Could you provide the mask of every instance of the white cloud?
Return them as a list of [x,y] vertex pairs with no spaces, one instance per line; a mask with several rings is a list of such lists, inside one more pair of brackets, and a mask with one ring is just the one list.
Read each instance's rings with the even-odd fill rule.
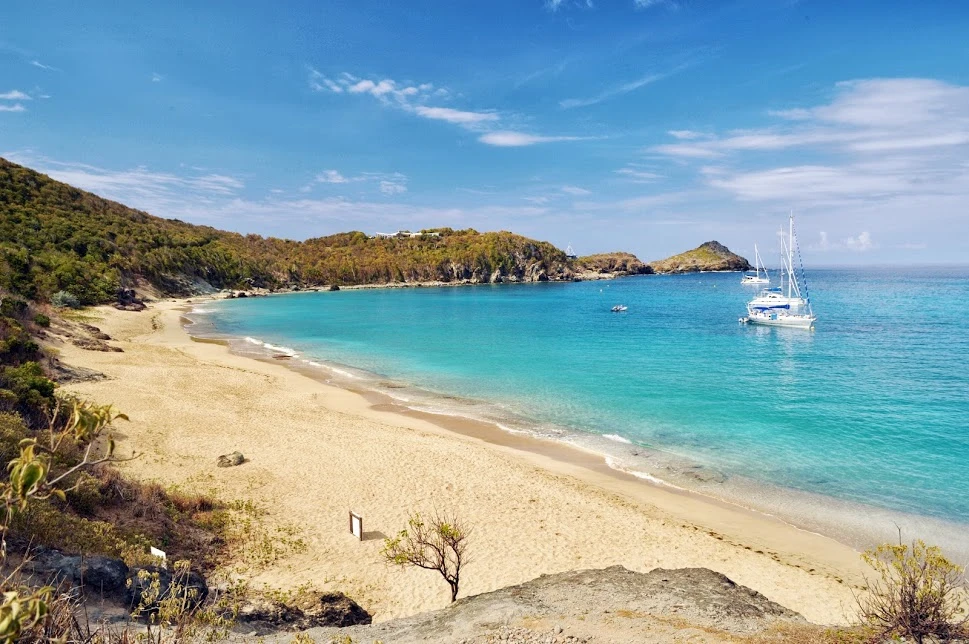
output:
[[165,77],[160,74],[156,73],[153,73],[151,77],[151,81],[154,82],[161,82],[164,78]]
[[21,104],[18,103],[13,105],[6,105],[0,104],[0,112],[11,112],[15,113],[20,112],[25,112],[26,108]]
[[634,168],[626,167],[615,171],[616,174],[619,174],[637,183],[648,183],[665,178],[664,176],[657,173],[641,170]]
[[499,120],[498,114],[491,112],[477,112],[456,110],[451,108],[439,107],[428,107],[423,105],[415,107],[415,113],[423,117],[435,120],[441,120],[456,124],[467,125],[471,125],[486,122],[493,122]]
[[843,239],[839,242],[831,242],[827,231],[820,231],[819,236],[819,243],[808,247],[811,250],[823,252],[845,250],[857,252],[865,252],[877,248],[877,244],[875,244],[870,233],[866,231],[862,232],[856,236],[850,236]]
[[[812,147],[847,153],[876,152],[899,152],[961,146],[969,144],[969,87],[953,85],[930,79],[872,79],[838,83],[839,93],[831,103],[812,108],[798,108],[768,113],[787,121],[786,125],[729,132],[727,136],[686,144],[659,145],[652,147],[651,151],[676,157],[710,158],[738,151],[768,151],[804,147]],[[674,130],[671,135],[680,138]]]
[[667,133],[677,139],[684,140],[692,140],[700,138],[703,138],[703,134],[699,132],[691,130],[669,130]]
[[404,182],[383,180],[379,184],[379,188],[382,193],[388,195],[398,195],[407,192],[407,188]]
[[553,12],[558,10],[562,5],[564,0],[546,0],[545,4],[545,8]]
[[576,186],[566,185],[561,188],[562,192],[570,195],[579,196],[583,196],[593,194],[589,190]]
[[844,240],[844,244],[848,249],[860,252],[869,251],[874,245],[870,233],[866,231],[861,233],[856,237],[849,237]]
[[594,105],[614,97],[630,92],[667,77],[671,73],[654,73],[642,77],[634,81],[629,82],[615,88],[607,90],[595,96],[588,98],[573,98],[560,101],[560,107],[567,109]]
[[528,146],[541,143],[571,141],[583,140],[589,137],[565,136],[546,136],[534,135],[512,131],[495,131],[481,135],[478,140],[489,145],[501,147],[517,147]]
[[31,97],[27,94],[18,90],[12,90],[5,93],[0,93],[0,100],[31,100]]
[[33,60],[29,62],[33,66],[49,71],[61,71],[57,68],[52,66],[46,65],[42,63],[37,60]]
[[671,8],[676,8],[677,6],[673,0],[633,0],[634,7],[637,9],[647,9],[656,6],[667,6]]
[[431,105],[427,103],[434,99],[447,99],[451,93],[445,88],[437,88],[431,83],[410,84],[397,82],[391,79],[373,80],[360,78],[345,72],[332,80],[310,66],[308,82],[311,89],[317,92],[330,92],[336,94],[370,95],[386,106],[402,110],[423,118],[455,124],[473,131],[480,131],[488,125],[500,121],[500,115],[493,111],[472,111]]
[[350,181],[339,172],[331,169],[332,170],[326,170],[316,176],[315,181],[318,183],[341,184],[347,183]]

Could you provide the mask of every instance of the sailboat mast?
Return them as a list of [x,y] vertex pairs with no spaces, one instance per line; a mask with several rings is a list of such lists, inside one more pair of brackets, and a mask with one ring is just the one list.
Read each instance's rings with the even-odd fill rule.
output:
[[789,274],[787,295],[789,299],[792,293],[793,271],[792,267],[793,255],[793,213],[791,213],[789,221],[789,235],[788,254],[787,261]]

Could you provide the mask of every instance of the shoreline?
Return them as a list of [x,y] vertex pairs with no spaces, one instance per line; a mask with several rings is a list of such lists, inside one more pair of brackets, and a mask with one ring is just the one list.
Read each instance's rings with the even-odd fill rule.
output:
[[716,465],[629,441],[622,436],[590,428],[579,429],[546,423],[525,417],[496,415],[489,401],[427,390],[345,363],[305,355],[303,350],[270,344],[259,338],[227,335],[207,322],[205,305],[213,299],[203,298],[195,302],[186,302],[182,319],[186,332],[197,341],[221,342],[233,355],[283,366],[323,384],[358,393],[384,411],[405,415],[437,425],[441,429],[477,438],[492,444],[543,454],[554,451],[557,460],[565,463],[580,462],[586,468],[670,492],[691,495],[718,505],[724,505],[790,526],[795,529],[831,539],[858,551],[897,540],[898,525],[909,538],[921,538],[942,548],[957,562],[969,557],[969,548],[964,539],[966,525],[935,515],[912,513],[763,481],[740,474],[721,472]]
[[[273,521],[289,515],[302,530],[312,534],[320,515],[285,495],[299,489],[288,477],[259,461],[287,462],[285,456],[239,444],[241,438],[251,439],[254,427],[283,414],[249,414],[212,432],[191,432],[137,419],[151,405],[131,394],[145,393],[148,379],[170,380],[172,370],[192,373],[195,387],[178,389],[205,401],[202,408],[221,416],[232,416],[232,406],[244,403],[231,387],[216,388],[214,376],[256,380],[271,404],[280,397],[302,409],[290,410],[311,422],[279,439],[312,463],[313,447],[329,452],[341,431],[318,437],[316,424],[353,425],[354,442],[345,453],[359,458],[359,470],[344,462],[341,474],[370,481],[369,497],[395,497],[389,508],[352,499],[359,496],[343,479],[326,471],[313,471],[332,498],[317,497],[325,505],[360,509],[376,535],[394,534],[410,509],[421,509],[443,496],[461,512],[474,512],[475,533],[489,533],[487,550],[505,556],[479,558],[489,570],[470,568],[462,595],[484,592],[556,571],[619,564],[636,570],[691,565],[713,568],[820,623],[842,623],[852,608],[850,586],[858,582],[863,568],[856,551],[828,537],[802,530],[776,518],[695,493],[662,488],[610,467],[601,455],[556,441],[515,435],[485,423],[409,410],[375,394],[353,392],[320,382],[281,362],[234,355],[225,344],[194,340],[179,322],[185,301],[167,301],[139,314],[100,309],[104,330],[121,342],[126,354],[98,354],[65,347],[63,358],[72,364],[99,369],[114,379],[68,386],[71,390],[125,410],[139,427],[122,426],[119,446],[148,454],[153,466],[135,462],[124,467],[133,475],[185,486],[204,486],[223,479],[241,479],[220,491],[275,501],[278,507],[269,511]],[[280,567],[253,575],[254,583],[305,582],[307,569],[342,568],[346,591],[370,602],[380,620],[442,606],[434,580],[417,573],[374,569],[382,540],[377,536],[367,542],[363,561],[343,532],[345,521],[330,518],[322,536],[308,535],[308,553],[287,557]],[[212,463],[216,455],[240,447],[251,463],[217,473]],[[204,455],[178,453],[171,468],[167,445],[190,439],[209,448]],[[402,470],[384,463],[392,443],[420,442],[426,451],[394,451]],[[437,452],[462,455],[465,466],[456,468],[448,459],[436,460]],[[509,556],[506,551],[519,541],[527,542],[527,556]],[[136,355],[143,350],[157,360],[148,365]],[[521,504],[527,489],[539,495]],[[217,450],[211,443],[236,438]],[[313,552],[318,543],[326,552]]]

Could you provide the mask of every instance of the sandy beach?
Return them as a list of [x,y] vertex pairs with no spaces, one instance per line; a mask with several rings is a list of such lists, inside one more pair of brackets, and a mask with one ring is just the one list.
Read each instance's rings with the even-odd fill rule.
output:
[[[267,511],[266,524],[285,527],[307,547],[280,557],[251,576],[254,584],[287,591],[304,585],[345,591],[373,614],[378,621],[443,607],[448,603],[448,588],[434,572],[389,568],[379,558],[383,537],[402,529],[410,511],[442,509],[454,512],[474,527],[469,550],[473,560],[462,575],[461,596],[489,591],[549,573],[619,564],[637,572],[655,568],[708,567],[821,624],[844,624],[854,609],[850,585],[858,583],[863,569],[857,552],[831,539],[800,530],[772,518],[699,496],[657,487],[609,469],[600,457],[550,442],[513,436],[479,424],[406,412],[368,396],[327,385],[281,364],[232,355],[224,345],[193,341],[181,325],[185,302],[165,301],[143,312],[123,312],[104,307],[93,310],[91,322],[110,335],[123,353],[92,352],[68,345],[58,347],[63,362],[103,372],[107,380],[73,384],[66,389],[102,403],[112,403],[131,418],[118,426],[119,452],[142,455],[120,466],[132,476],[191,491],[211,493],[226,501],[250,500]],[[348,533],[347,512],[351,509],[364,517],[365,541],[359,542]],[[240,467],[216,468],[216,456],[239,450],[248,460]]]

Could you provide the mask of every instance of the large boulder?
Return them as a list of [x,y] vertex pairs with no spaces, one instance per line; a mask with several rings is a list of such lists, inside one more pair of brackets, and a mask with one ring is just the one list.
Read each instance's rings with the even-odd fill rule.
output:
[[317,603],[314,607],[307,609],[304,613],[314,626],[328,626],[343,627],[370,624],[373,617],[353,600],[341,592],[329,592],[321,595]]
[[251,629],[258,635],[265,635],[283,630],[295,631],[318,627],[334,627],[343,628],[359,625],[369,625],[372,620],[371,615],[353,600],[340,592],[328,592],[321,595],[303,608],[268,599],[254,599],[240,607],[236,617],[237,621],[246,625],[246,629]]
[[82,583],[85,589],[97,592],[103,595],[113,593],[122,589],[125,586],[129,568],[122,560],[103,556],[91,556],[82,561],[80,567],[80,574]]
[[129,610],[138,611],[143,614],[152,614],[160,608],[160,602],[176,594],[186,599],[189,610],[195,610],[204,602],[208,595],[208,587],[203,577],[195,571],[187,570],[170,571],[158,566],[146,566],[132,569],[129,573],[125,593],[125,600]]

